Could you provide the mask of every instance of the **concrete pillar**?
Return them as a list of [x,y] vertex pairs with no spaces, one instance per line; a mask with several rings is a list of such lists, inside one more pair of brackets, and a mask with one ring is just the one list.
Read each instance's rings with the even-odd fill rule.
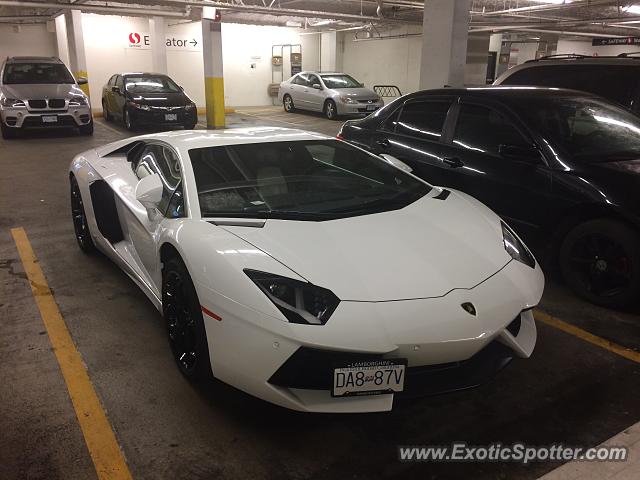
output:
[[466,63],[464,69],[464,84],[468,86],[482,86],[486,85],[487,71],[488,55],[490,42],[489,33],[478,33],[474,34],[469,34],[468,39],[467,46]]
[[[71,10],[65,13],[67,36],[68,40],[69,66],[76,80],[81,77],[88,78],[85,49],[82,25],[82,15],[80,10]],[[88,97],[89,95],[89,83],[79,86]]]
[[67,38],[66,20],[64,15],[60,15],[55,18],[55,26],[57,49],[58,58],[60,58],[66,65],[70,66],[69,50]]
[[154,72],[159,73],[167,74],[166,34],[165,18],[158,16],[154,16],[149,19],[149,23],[151,38],[152,62],[152,68]]
[[202,13],[202,28],[203,50],[207,127],[210,128],[225,128],[225,121],[224,89],[223,68],[221,26],[219,19],[216,22],[216,9],[212,7],[204,7]]
[[464,87],[464,77],[466,58],[469,21],[470,0],[425,0],[423,24],[423,41],[421,58],[420,81],[419,85],[421,89],[441,88],[446,85],[454,87]]

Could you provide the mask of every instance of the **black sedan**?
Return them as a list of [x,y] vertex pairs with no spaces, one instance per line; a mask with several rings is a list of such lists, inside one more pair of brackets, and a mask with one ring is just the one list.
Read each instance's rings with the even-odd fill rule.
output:
[[127,129],[132,130],[139,126],[182,126],[186,129],[194,129],[197,122],[197,111],[195,103],[187,96],[182,88],[166,75],[149,73],[127,73],[113,75],[103,88],[102,95],[102,107],[105,120],[119,119],[123,122]]
[[345,122],[338,136],[377,154],[388,154],[409,165],[415,174],[434,184],[461,190],[481,200],[502,216],[534,249],[547,266],[558,265],[566,281],[578,294],[595,303],[620,308],[640,300],[640,119],[599,97],[568,90],[527,87],[490,87],[423,91],[401,97],[369,117]]

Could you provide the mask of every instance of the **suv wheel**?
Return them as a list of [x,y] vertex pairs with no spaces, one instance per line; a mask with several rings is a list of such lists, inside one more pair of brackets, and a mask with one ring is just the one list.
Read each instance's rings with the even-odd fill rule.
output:
[[14,129],[5,125],[0,118],[0,128],[3,140],[4,139],[10,139],[15,137],[16,133]]
[[621,222],[611,219],[595,219],[580,224],[568,233],[561,246],[559,258],[561,270],[566,282],[580,296],[598,305],[617,308],[625,307],[640,300],[640,234]]
[[82,125],[78,127],[80,134],[85,135],[93,135],[94,129],[94,123],[92,119],[89,124],[83,125]]

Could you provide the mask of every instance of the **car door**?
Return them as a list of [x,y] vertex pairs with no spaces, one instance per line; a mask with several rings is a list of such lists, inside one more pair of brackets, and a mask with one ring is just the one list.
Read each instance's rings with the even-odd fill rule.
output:
[[536,141],[523,123],[506,109],[497,104],[489,105],[476,100],[463,98],[457,108],[451,141],[443,145],[442,154],[446,167],[455,179],[450,185],[480,200],[508,221],[525,236],[533,235],[554,206],[552,195],[552,173],[541,154],[531,157],[508,154],[504,146],[530,152]]
[[[322,111],[324,106],[325,94],[322,84],[318,76],[311,73],[308,77],[308,85],[304,88],[303,95],[306,102],[310,110],[318,111]],[[319,85],[321,88],[314,88],[313,85]]]
[[103,89],[103,97],[102,99],[105,106],[110,112],[112,109],[111,104],[112,100],[111,98],[113,93],[112,90],[113,84],[114,86],[117,75],[112,75],[107,83]]
[[409,100],[392,113],[385,121],[380,124],[373,136],[369,141],[373,153],[379,154],[386,153],[392,155],[411,166],[415,174],[429,182],[436,185],[450,183],[445,177],[451,173],[443,167],[443,159],[441,153],[441,141],[444,127],[455,98],[447,96],[439,96]]
[[151,218],[139,202],[136,208],[131,208],[127,230],[141,268],[152,282],[159,288],[161,279],[161,273],[159,269],[157,240],[159,231],[166,219],[179,217],[183,215],[183,206],[175,204],[176,200],[175,195],[180,189],[182,179],[178,154],[167,145],[152,143],[145,147],[138,158],[133,161],[134,172],[139,181],[146,176],[155,174],[159,175],[164,186],[162,199],[157,209],[157,214]]
[[308,86],[308,80],[306,74],[301,73],[294,77],[293,80],[289,86],[289,92],[293,100],[294,105],[296,108],[307,109],[309,108],[305,100],[304,95],[304,91]]
[[116,79],[115,84],[116,89],[112,89],[112,107],[110,107],[110,112],[118,116],[122,116],[125,104],[125,91],[124,80],[122,75],[117,75]]

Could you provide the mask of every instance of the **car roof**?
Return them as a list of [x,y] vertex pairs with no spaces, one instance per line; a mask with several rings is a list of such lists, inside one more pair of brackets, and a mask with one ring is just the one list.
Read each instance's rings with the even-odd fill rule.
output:
[[509,99],[557,96],[560,97],[594,97],[595,95],[585,92],[567,89],[551,87],[523,86],[490,86],[459,88],[445,88],[419,91],[405,96],[410,98],[435,95],[444,95],[451,96],[470,95],[487,96],[498,99]]
[[63,63],[59,58],[55,57],[28,56],[16,56],[14,57],[7,57],[6,62],[7,64],[14,63],[52,63],[59,64]]
[[563,54],[544,56],[537,59],[528,60],[522,64],[518,65],[518,67],[525,65],[527,66],[546,65],[563,65],[575,63],[576,64],[589,64],[596,65],[600,64],[609,65],[631,65],[635,64],[640,65],[640,56],[637,56],[640,52],[629,52],[620,54],[616,56],[590,56],[578,54]]
[[98,155],[103,156],[137,141],[160,141],[168,143],[180,150],[242,144],[257,143],[269,143],[283,141],[332,140],[336,138],[313,132],[297,129],[278,127],[247,127],[216,130],[182,130],[156,133],[123,139],[97,149]]

